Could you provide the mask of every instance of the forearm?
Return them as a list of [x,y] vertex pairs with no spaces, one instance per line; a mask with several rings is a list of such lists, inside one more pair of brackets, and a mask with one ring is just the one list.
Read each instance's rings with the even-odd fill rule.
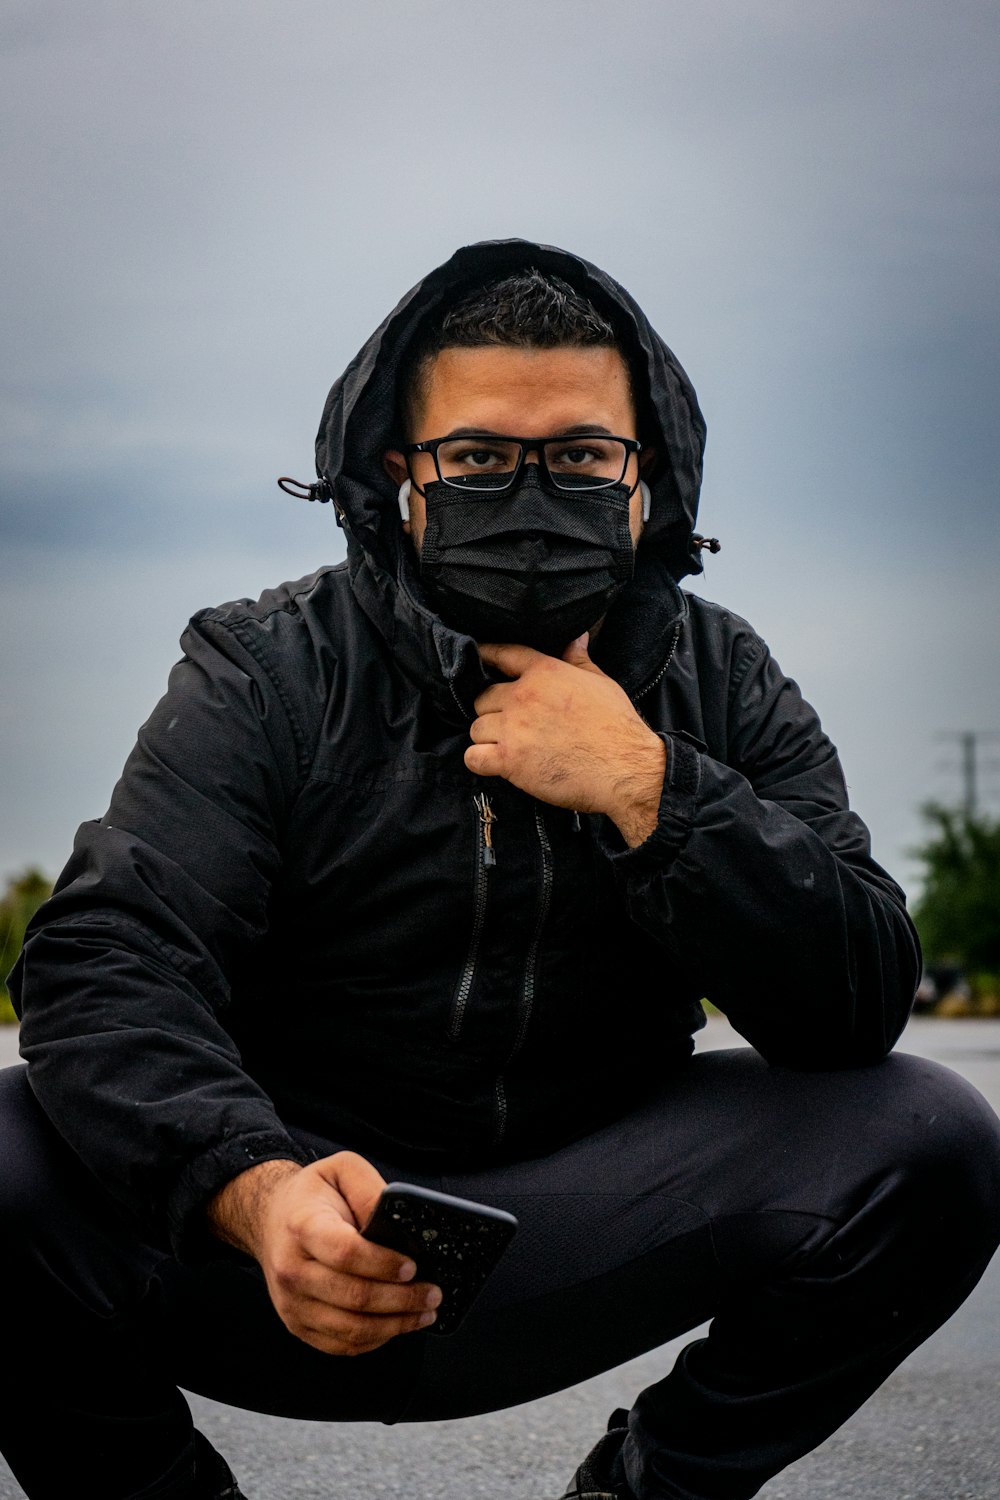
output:
[[14,987],[23,1015],[21,1042],[33,1090],[47,1116],[98,1180],[145,1225],[154,1239],[169,1239],[177,1250],[200,1218],[205,1200],[249,1165],[300,1156],[267,1094],[243,1069],[237,1048],[197,989],[179,973],[170,974],[163,947],[113,913],[82,912],[36,931],[19,965]]
[[674,747],[656,828],[640,847],[611,854],[633,919],[673,950],[698,977],[705,994],[727,1012],[746,1038],[772,1059],[811,1065],[872,1059],[890,1048],[905,1022],[919,972],[919,949],[898,888],[870,858],[864,826],[845,809],[831,810],[818,821],[824,836],[788,808],[757,796],[745,777],[682,743]]
[[650,730],[645,734],[636,733],[634,745],[623,758],[618,769],[608,777],[608,801],[604,810],[618,828],[626,844],[635,849],[652,834],[658,823],[667,763],[667,753],[663,739]]

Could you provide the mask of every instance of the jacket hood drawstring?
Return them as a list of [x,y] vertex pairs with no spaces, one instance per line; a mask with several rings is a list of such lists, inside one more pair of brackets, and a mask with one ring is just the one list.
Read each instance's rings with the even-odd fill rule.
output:
[[[673,626],[687,611],[676,581],[702,570],[701,551],[718,552],[719,542],[694,533],[701,480],[705,425],[693,387],[678,361],[626,290],[605,273],[582,258],[551,246],[514,239],[482,242],[463,247],[410,290],[355,356],[329,393],[316,439],[316,482],[279,478],[283,492],[311,502],[332,503],[348,544],[348,566],[358,601],[404,665],[453,713],[455,700],[469,702],[487,683],[474,642],[445,626],[428,604],[399,523],[395,487],[382,468],[382,452],[399,444],[400,374],[410,344],[432,311],[477,284],[531,266],[555,273],[592,300],[615,326],[636,378],[640,425],[659,454],[650,480],[651,510],[636,557],[636,576],[613,607],[601,633],[604,657],[617,636],[626,659],[607,663],[620,682],[649,680]],[[607,630],[614,615],[630,617],[631,629]]]

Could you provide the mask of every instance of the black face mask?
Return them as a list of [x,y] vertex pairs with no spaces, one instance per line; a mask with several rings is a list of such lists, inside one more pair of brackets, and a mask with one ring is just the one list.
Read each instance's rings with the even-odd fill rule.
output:
[[567,492],[541,486],[537,465],[529,464],[515,487],[497,494],[466,491],[440,481],[426,484],[427,523],[420,553],[420,571],[430,599],[446,623],[482,642],[525,644],[554,655],[597,622],[632,577],[635,554],[629,526],[630,487],[623,483],[597,490]]

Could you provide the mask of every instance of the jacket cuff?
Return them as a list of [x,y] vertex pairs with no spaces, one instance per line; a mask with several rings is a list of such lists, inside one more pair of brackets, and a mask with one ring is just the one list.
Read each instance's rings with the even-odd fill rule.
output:
[[598,833],[598,843],[605,855],[623,876],[631,877],[664,865],[674,858],[686,841],[694,820],[701,780],[701,757],[699,751],[685,739],[667,732],[657,731],[666,748],[667,762],[656,827],[640,845],[630,849],[610,819],[602,818]]
[[209,1230],[203,1214],[206,1203],[231,1180],[249,1168],[270,1160],[291,1160],[305,1166],[311,1159],[308,1153],[283,1131],[267,1131],[226,1140],[199,1156],[184,1169],[168,1202],[167,1217],[170,1244],[176,1258],[183,1263],[196,1264],[227,1254],[227,1249]]

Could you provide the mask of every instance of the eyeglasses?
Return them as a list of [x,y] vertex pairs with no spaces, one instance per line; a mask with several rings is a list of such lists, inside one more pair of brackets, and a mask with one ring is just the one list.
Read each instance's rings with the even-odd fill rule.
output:
[[434,439],[407,445],[402,450],[406,456],[428,452],[433,458],[439,480],[455,488],[466,491],[499,493],[511,488],[516,483],[528,452],[536,452],[544,477],[557,489],[576,492],[608,488],[623,482],[630,456],[642,448],[636,439],[585,435],[550,438],[529,438],[474,434],[469,436]]

